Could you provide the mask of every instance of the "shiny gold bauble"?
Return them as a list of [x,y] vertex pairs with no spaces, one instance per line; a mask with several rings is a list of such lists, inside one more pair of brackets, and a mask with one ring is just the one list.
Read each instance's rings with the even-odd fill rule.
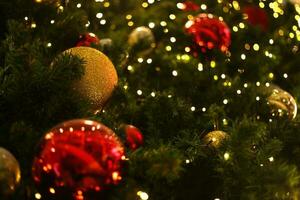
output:
[[84,68],[85,72],[82,78],[77,82],[75,82],[74,89],[80,93],[83,97],[88,99],[92,103],[92,108],[96,111],[102,109],[105,104],[112,94],[118,82],[118,78],[116,70],[114,66],[108,57],[99,51],[93,48],[87,47],[75,47],[66,51],[66,52],[79,57],[84,60]]
[[297,105],[295,100],[291,94],[285,91],[277,86],[273,85],[271,85],[265,89],[268,95],[267,99],[267,103],[270,107],[271,109],[271,113],[273,117],[277,116],[281,117],[286,116],[290,119],[294,119],[296,117],[297,113]]
[[5,149],[0,147],[0,199],[2,199],[1,197],[5,198],[7,196],[11,194],[15,191],[17,185],[19,184],[21,176],[20,167],[17,160],[15,158],[12,154]]
[[228,134],[225,132],[218,130],[210,132],[208,134],[207,133],[203,139],[205,144],[212,147],[216,148],[220,146],[224,140],[228,138]]

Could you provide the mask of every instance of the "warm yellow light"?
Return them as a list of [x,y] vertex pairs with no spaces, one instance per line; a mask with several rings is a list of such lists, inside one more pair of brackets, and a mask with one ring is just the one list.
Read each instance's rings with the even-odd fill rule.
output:
[[216,66],[216,62],[215,61],[211,61],[210,64],[211,68],[215,68]]
[[142,5],[143,8],[146,8],[150,5],[146,2],[143,2]]
[[40,193],[36,193],[35,196],[36,199],[41,199],[41,197],[42,197]]
[[254,44],[253,47],[253,48],[255,51],[259,51],[260,48],[258,44]]
[[104,4],[104,8],[105,6],[106,8],[110,6],[110,3],[109,2],[105,2]]
[[126,19],[129,20],[133,19],[132,18],[132,15],[128,14],[127,16],[126,14]]
[[227,151],[224,155],[224,159],[227,161],[228,159],[229,161],[230,155]]

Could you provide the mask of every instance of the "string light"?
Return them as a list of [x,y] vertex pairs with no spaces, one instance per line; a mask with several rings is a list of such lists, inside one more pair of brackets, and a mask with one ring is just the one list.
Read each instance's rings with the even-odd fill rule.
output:
[[141,90],[137,90],[137,93],[139,96],[142,95],[143,92]]
[[99,19],[103,17],[103,14],[101,13],[97,13],[96,15],[96,19],[97,18]]
[[208,7],[204,4],[201,4],[200,8],[203,10],[206,10],[207,8]]
[[176,77],[177,75],[178,77],[178,72],[175,70],[173,70],[172,73],[172,75]]
[[55,194],[55,189],[51,187],[50,189],[49,187],[49,192],[53,194]]
[[36,28],[37,26],[35,22],[32,22],[31,24],[31,28]]
[[215,61],[211,61],[210,64],[211,68],[215,68],[216,66],[216,62]]
[[165,21],[161,21],[160,24],[163,28],[164,27],[168,25],[167,24]]
[[103,25],[107,24],[106,23],[106,21],[107,20],[104,19],[100,20],[100,24]]
[[175,37],[171,37],[170,40],[173,44],[174,43],[176,42],[176,38]]
[[137,191],[137,194],[140,198],[142,200],[148,200],[149,196],[146,192],[139,191],[138,193]]
[[142,5],[143,8],[146,8],[150,5],[146,2],[143,2]]
[[241,59],[244,60],[246,59],[246,55],[245,54],[241,54]]
[[198,63],[198,71],[203,71],[203,64],[202,63]]
[[140,63],[143,63],[144,59],[141,57],[136,60]]
[[42,198],[41,194],[39,193],[35,193],[35,198],[39,200],[40,199]]
[[169,17],[171,20],[175,20],[176,18],[177,17],[173,14],[170,14]]
[[224,155],[224,160],[227,160],[225,161],[229,160],[230,156],[230,155],[227,151]]
[[108,2],[106,2],[102,5],[106,8],[108,8],[110,5],[110,3]]
[[168,46],[165,47],[166,51],[171,51],[172,49],[172,47],[168,45]]
[[259,51],[259,47],[260,48],[258,44],[254,44],[253,47],[254,51]]
[[154,22],[150,22],[148,25],[149,28],[153,29],[155,27],[155,23]]
[[152,59],[150,58],[148,58],[146,62],[149,64],[153,63],[152,62]]

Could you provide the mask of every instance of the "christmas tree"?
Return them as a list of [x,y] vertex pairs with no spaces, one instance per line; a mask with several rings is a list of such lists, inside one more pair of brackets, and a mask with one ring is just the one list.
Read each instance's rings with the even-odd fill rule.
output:
[[97,199],[116,200],[230,200],[234,199],[295,200],[300,199],[300,121],[297,115],[297,101],[300,96],[299,44],[300,40],[300,2],[296,0],[196,0],[192,1],[164,0],[0,0],[0,39],[0,199],[29,200],[33,199],[58,200],[93,200]]

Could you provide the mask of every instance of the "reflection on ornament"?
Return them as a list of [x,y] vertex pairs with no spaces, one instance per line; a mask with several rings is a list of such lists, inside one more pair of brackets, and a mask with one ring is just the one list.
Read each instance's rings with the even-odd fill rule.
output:
[[155,39],[151,29],[147,28],[149,27],[142,26],[135,29],[130,33],[128,41],[129,45],[133,47],[136,47],[141,50],[145,50],[155,46]]
[[194,40],[195,44],[199,46],[201,51],[205,52],[208,50],[214,49],[218,49],[222,51],[222,52],[226,52],[228,49],[231,43],[231,35],[230,30],[226,23],[222,21],[218,18],[210,14],[208,14],[202,13],[187,22],[185,25],[186,32],[192,36]]
[[281,117],[284,116],[288,116],[288,118],[293,119],[296,117],[297,113],[297,105],[295,100],[292,95],[287,92],[276,86],[272,85],[273,86],[268,87],[267,91],[271,94],[267,97],[268,105],[270,105],[271,109],[272,116],[277,116]]
[[85,72],[82,78],[74,84],[74,90],[79,92],[82,96],[90,101],[92,105],[92,109],[96,111],[97,110],[101,110],[105,104],[112,94],[118,82],[118,78],[116,70],[114,66],[108,57],[99,51],[93,48],[87,47],[77,47],[69,49],[65,52],[78,56],[83,59],[85,63],[84,66]]
[[5,197],[11,194],[15,191],[16,187],[19,183],[21,178],[21,174],[20,167],[18,162],[12,154],[5,149],[0,147],[0,197]]
[[203,139],[204,139],[204,143],[209,146],[216,148],[220,146],[225,139],[228,138],[228,134],[225,132],[217,130],[218,131],[213,131],[208,133]]
[[131,150],[135,150],[140,147],[143,143],[143,136],[139,129],[132,125],[126,125],[124,129],[125,129],[126,138],[126,142],[129,147]]
[[85,46],[89,47],[95,45],[99,45],[100,41],[98,37],[93,33],[85,33],[87,34],[80,35],[80,37],[77,43],[76,44],[77,47],[81,46]]
[[123,145],[113,131],[101,123],[94,121],[81,119],[64,122],[50,130],[44,137],[40,145],[40,149],[35,158],[32,169],[34,180],[42,194],[59,199],[75,197],[81,195],[83,200],[86,193],[95,193],[95,195],[101,191],[106,189],[112,185],[118,184],[122,178],[121,173],[122,162],[125,157]]

